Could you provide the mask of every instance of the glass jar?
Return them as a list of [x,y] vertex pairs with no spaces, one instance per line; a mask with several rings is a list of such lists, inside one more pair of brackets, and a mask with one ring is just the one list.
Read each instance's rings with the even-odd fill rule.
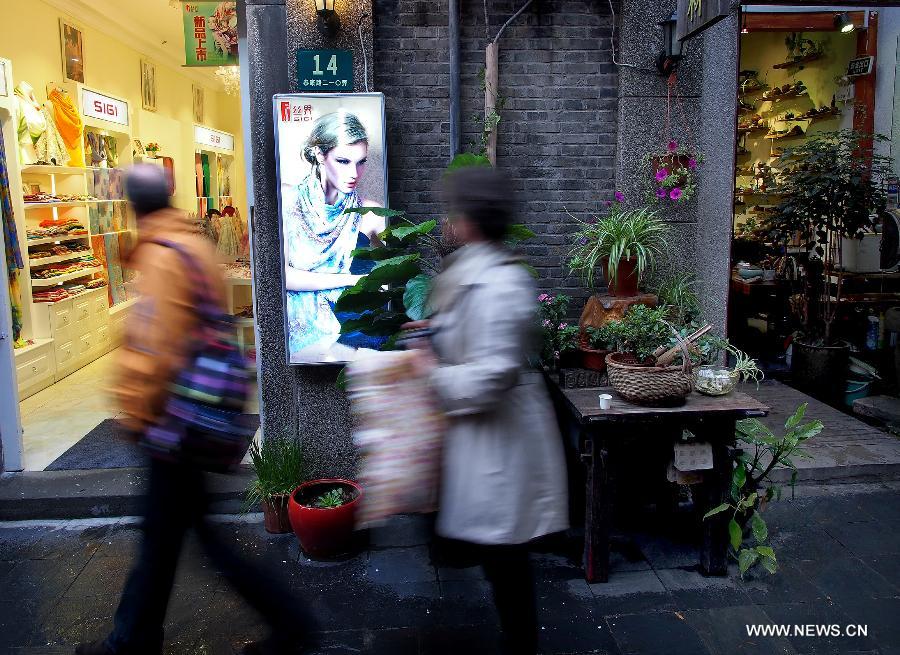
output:
[[694,372],[695,390],[700,393],[711,396],[723,396],[732,392],[737,384],[739,378],[739,374],[729,368],[718,365],[704,365],[696,368]]

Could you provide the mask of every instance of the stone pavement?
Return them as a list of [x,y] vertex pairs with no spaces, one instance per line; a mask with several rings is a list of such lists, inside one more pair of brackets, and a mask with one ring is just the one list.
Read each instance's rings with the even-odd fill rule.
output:
[[[652,527],[619,534],[610,584],[587,585],[570,556],[578,552],[577,536],[547,544],[535,553],[543,652],[548,654],[747,655],[900,654],[900,484],[886,484],[801,488],[797,499],[772,505],[767,512],[782,570],[775,576],[762,573],[742,582],[734,572],[729,578],[705,578],[696,572],[697,554],[695,531],[661,526],[652,514],[634,517],[628,523]],[[477,569],[454,569],[432,564],[423,520],[405,516],[372,533],[368,550],[343,562],[311,562],[301,555],[293,535],[266,535],[259,516],[217,518],[221,538],[237,540],[246,556],[261,561],[289,581],[320,620],[329,654],[435,655],[495,653],[496,623],[486,584]],[[68,521],[0,523],[0,652],[9,654],[70,653],[74,642],[105,633],[139,536],[135,519],[93,519]],[[166,626],[168,653],[229,655],[260,634],[259,618],[242,603],[190,542],[179,572]],[[866,625],[868,637],[747,637],[746,624]]]

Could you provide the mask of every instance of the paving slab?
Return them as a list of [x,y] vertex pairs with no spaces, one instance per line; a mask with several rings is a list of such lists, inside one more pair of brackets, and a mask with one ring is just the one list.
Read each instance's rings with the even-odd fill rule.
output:
[[663,647],[667,655],[709,655],[710,651],[706,647],[698,633],[685,619],[681,614],[671,611],[613,617],[608,619],[609,626],[623,655],[658,655]]
[[788,640],[782,637],[761,638],[748,636],[746,626],[769,623],[770,619],[761,608],[750,606],[736,606],[681,612],[686,621],[698,634],[711,655],[795,655],[796,652]]

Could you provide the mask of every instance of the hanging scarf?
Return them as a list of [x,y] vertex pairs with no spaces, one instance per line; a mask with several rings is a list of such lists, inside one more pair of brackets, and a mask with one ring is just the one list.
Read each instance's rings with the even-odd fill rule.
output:
[[53,103],[55,112],[55,121],[57,128],[65,143],[69,157],[68,165],[75,167],[85,167],[83,136],[84,125],[78,110],[67,93],[63,93],[58,89],[53,89],[48,95],[48,99]]
[[22,81],[15,88],[14,92],[17,103],[17,127],[20,151],[21,165],[27,165],[34,164],[38,159],[35,150],[35,145],[46,129],[46,121],[39,104],[34,96],[33,89],[27,82]]
[[55,123],[51,109],[45,105],[42,110],[46,123],[46,129],[38,140],[36,147],[38,160],[54,165],[65,166],[69,159],[66,145],[58,131]]
[[2,217],[5,245],[5,253],[8,271],[11,277],[20,269],[24,269],[24,265],[18,239],[14,212],[12,202],[7,165],[7,161],[2,132],[0,132],[0,213]]
[[309,176],[297,189],[296,201],[286,211],[286,234],[288,238],[288,264],[302,270],[329,272],[348,272],[351,261],[351,253],[356,245],[359,217],[359,213],[345,213],[346,209],[357,207],[361,204],[355,191],[348,194],[339,194],[335,205],[327,204],[322,184],[315,174]]

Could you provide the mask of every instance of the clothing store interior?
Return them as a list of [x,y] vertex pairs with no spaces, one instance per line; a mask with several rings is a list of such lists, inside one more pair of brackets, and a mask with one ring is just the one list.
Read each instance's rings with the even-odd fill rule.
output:
[[[0,427],[6,470],[59,470],[131,466],[133,453],[118,446],[117,409],[110,393],[116,383],[116,351],[123,341],[123,322],[137,302],[137,281],[126,260],[137,239],[136,220],[124,196],[123,179],[128,167],[139,162],[166,168],[173,188],[173,203],[216,247],[228,285],[227,309],[237,317],[241,346],[248,357],[255,358],[238,66],[185,66],[187,32],[181,2],[166,0],[122,3],[118,0],[4,0],[4,16],[29,16],[27,27],[12,20],[0,21],[0,193],[7,284],[0,298],[11,313],[12,366],[0,356]],[[214,17],[234,29],[232,47],[236,58],[236,16]]]
[[896,393],[900,355],[900,213],[896,186],[900,168],[900,79],[897,75],[900,14],[895,7],[834,7],[758,5],[743,8],[741,22],[734,211],[728,335],[737,346],[765,364],[766,371],[848,412],[857,411],[859,399]]

